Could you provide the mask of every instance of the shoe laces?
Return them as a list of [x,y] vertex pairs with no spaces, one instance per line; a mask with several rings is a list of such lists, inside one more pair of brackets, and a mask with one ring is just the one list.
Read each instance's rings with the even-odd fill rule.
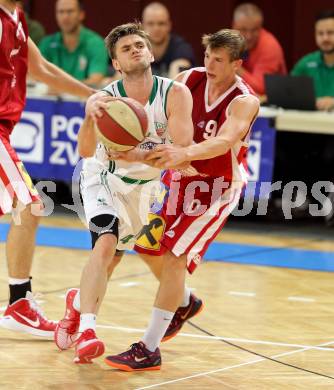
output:
[[29,303],[30,309],[35,312],[42,318],[46,321],[50,322],[54,322],[47,319],[40,305],[38,304],[37,299],[42,297],[43,295],[40,293],[34,293],[34,294],[29,291],[26,294],[26,298],[28,299]]
[[74,335],[75,333],[79,333],[77,331],[78,326],[78,322],[77,320],[67,319],[63,319],[59,322],[59,326],[60,328],[65,330],[67,334],[72,335]]
[[133,343],[130,347],[130,353],[132,357],[145,357],[149,359],[150,359],[150,357],[146,352],[143,343],[139,342],[140,343]]

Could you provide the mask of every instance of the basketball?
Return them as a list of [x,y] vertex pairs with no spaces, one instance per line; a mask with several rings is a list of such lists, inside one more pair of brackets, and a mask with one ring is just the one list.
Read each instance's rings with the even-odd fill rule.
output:
[[111,101],[108,108],[103,111],[103,115],[98,119],[95,127],[98,135],[99,141],[103,143],[108,148],[118,151],[128,151],[143,141],[146,135],[148,126],[148,120],[146,112],[143,106],[135,100],[131,98],[125,98],[121,97]]

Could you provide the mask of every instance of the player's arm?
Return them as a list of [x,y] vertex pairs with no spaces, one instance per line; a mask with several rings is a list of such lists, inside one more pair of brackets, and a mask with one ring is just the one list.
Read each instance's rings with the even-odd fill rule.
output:
[[94,121],[92,117],[88,115],[86,115],[84,120],[79,130],[78,135],[78,151],[80,156],[84,158],[92,157],[95,152],[97,144],[97,137],[96,132],[94,126]]
[[256,97],[249,95],[249,96],[237,98],[230,104],[228,115],[224,123],[220,128],[217,136],[193,145],[177,149],[171,147],[167,145],[158,149],[158,147],[156,152],[152,153],[151,158],[157,159],[155,166],[162,168],[173,168],[185,162],[189,162],[195,160],[205,160],[226,154],[234,145],[246,135],[259,110],[259,102]]
[[98,140],[94,125],[98,117],[102,116],[102,109],[106,109],[108,107],[108,103],[114,98],[106,93],[105,91],[99,91],[89,97],[86,103],[85,112],[85,118],[79,130],[78,137],[78,147],[79,155],[84,158],[92,157],[95,152]]
[[240,140],[245,136],[258,113],[259,109],[259,101],[255,96],[250,95],[245,97],[241,97],[234,100],[230,106],[227,118],[218,131],[218,135],[217,136],[188,147],[186,152],[188,161],[197,160],[203,160],[213,158],[225,154]]
[[[190,145],[192,141],[193,137],[192,108],[192,97],[188,88],[182,84],[175,82],[171,88],[167,96],[167,105],[166,110],[168,121],[168,132],[176,148],[183,146]],[[118,152],[110,151],[109,155],[110,159],[123,159],[129,162],[134,162],[139,161],[144,162],[149,165],[155,166],[155,162],[150,158],[152,151],[142,150],[138,148],[135,148],[128,152]]]
[[96,122],[98,118],[102,116],[103,114],[103,110],[107,109],[110,102],[111,101],[115,99],[116,98],[112,96],[107,93],[107,92],[102,90],[94,94],[89,97],[86,103],[86,114],[87,116],[91,116],[94,121]]
[[175,82],[171,88],[167,97],[167,105],[166,109],[168,121],[168,132],[174,144],[180,146],[186,146],[191,144],[193,139],[193,129],[192,116],[193,100],[189,89],[184,85],[178,82]]
[[55,65],[46,60],[41,54],[37,47],[29,37],[28,39],[28,71],[31,76],[38,81],[44,82],[50,87],[60,92],[67,93],[81,97],[86,98],[91,95],[94,91],[93,89],[85,85],[68,74]]

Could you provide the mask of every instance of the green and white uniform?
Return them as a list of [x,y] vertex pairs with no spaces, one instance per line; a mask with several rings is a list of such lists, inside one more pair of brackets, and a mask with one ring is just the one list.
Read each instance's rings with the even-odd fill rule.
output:
[[[131,249],[135,244],[136,236],[140,233],[142,226],[148,223],[147,218],[153,194],[159,191],[161,170],[141,163],[129,163],[121,160],[115,161],[110,161],[107,156],[107,151],[103,144],[98,143],[94,157],[85,159],[81,176],[81,190],[87,222],[96,216],[103,214],[110,214],[119,217],[119,238],[117,250]],[[153,76],[153,87],[148,101],[145,106],[145,110],[148,116],[148,132],[146,137],[137,147],[144,149],[152,149],[155,145],[170,142],[168,134],[166,109],[168,92],[173,83],[171,79]],[[122,79],[108,85],[104,90],[114,97],[126,97]]]

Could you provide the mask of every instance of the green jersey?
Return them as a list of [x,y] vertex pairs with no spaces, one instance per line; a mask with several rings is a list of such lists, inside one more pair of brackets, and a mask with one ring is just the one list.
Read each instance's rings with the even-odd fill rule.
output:
[[320,51],[316,51],[309,54],[301,58],[296,64],[292,70],[290,74],[297,76],[308,76],[313,78],[314,82],[316,97],[330,96],[334,97],[334,66],[329,66],[325,64],[322,53]]
[[86,80],[91,74],[98,73],[105,75],[107,74],[108,60],[108,55],[104,43],[103,38],[93,31],[83,27],[81,27],[80,32],[79,43],[74,51],[69,51],[64,44],[61,31],[43,38],[39,45],[40,50],[44,57],[52,63],[58,66],[78,80]]

